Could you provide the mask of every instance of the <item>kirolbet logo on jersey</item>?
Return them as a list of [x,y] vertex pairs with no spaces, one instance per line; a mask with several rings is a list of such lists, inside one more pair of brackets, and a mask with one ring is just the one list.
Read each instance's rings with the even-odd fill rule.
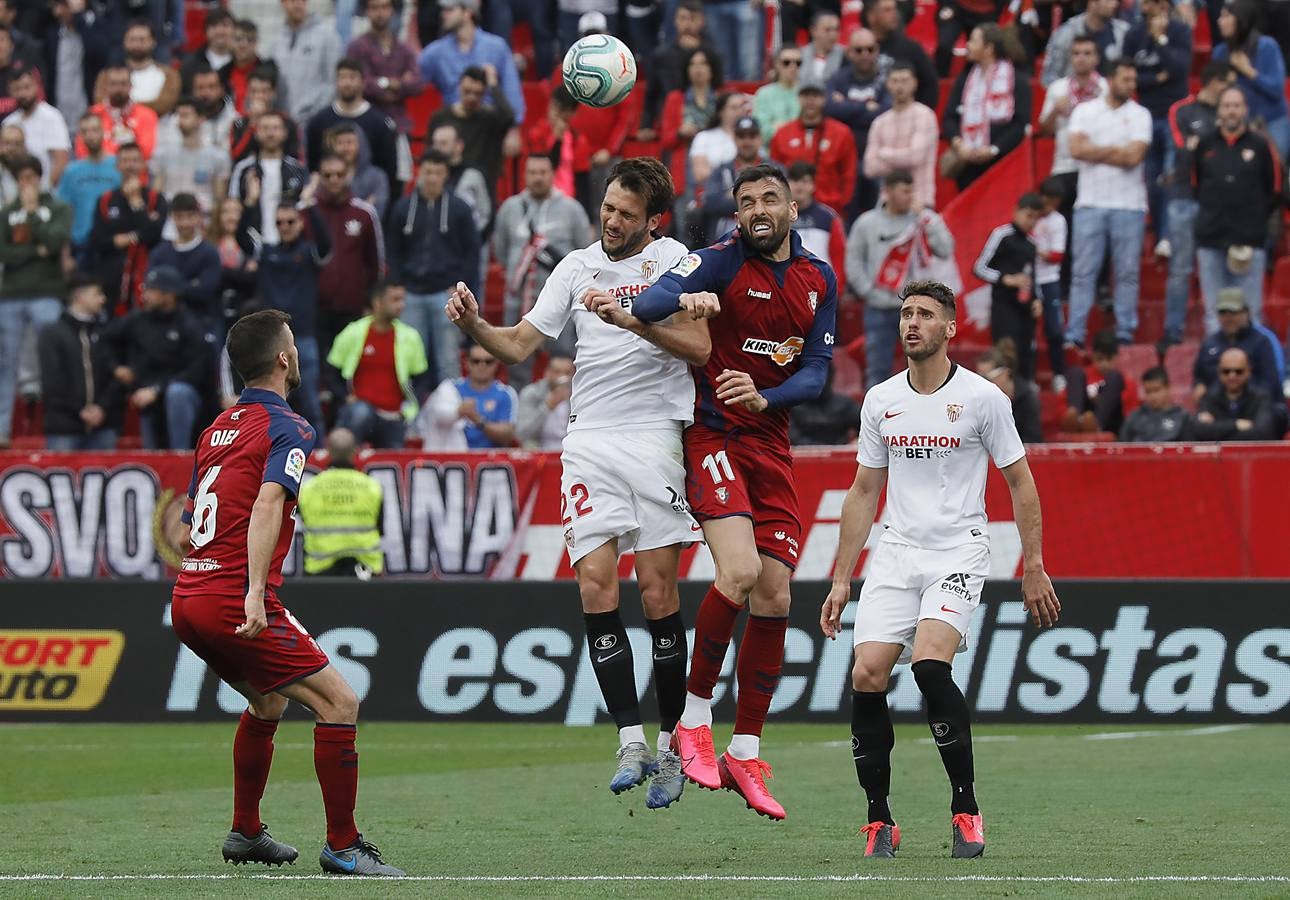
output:
[[113,677],[125,643],[124,634],[113,630],[0,630],[0,710],[45,710],[78,711],[92,710],[100,704]]
[[756,338],[749,338],[745,340],[742,349],[747,353],[770,356],[775,363],[784,367],[804,350],[804,338],[795,336],[782,341],[778,341]]

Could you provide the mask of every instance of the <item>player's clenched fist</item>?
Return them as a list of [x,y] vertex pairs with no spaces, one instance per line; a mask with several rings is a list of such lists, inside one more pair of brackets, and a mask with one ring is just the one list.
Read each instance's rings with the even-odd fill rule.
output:
[[721,310],[720,303],[716,294],[711,292],[698,292],[696,293],[684,293],[679,296],[680,311],[688,313],[693,320],[717,317]]
[[842,612],[850,598],[850,584],[840,585],[835,583],[826,597],[822,606],[820,624],[823,634],[831,640],[835,640],[841,629],[841,618]]
[[449,320],[464,330],[469,327],[478,319],[479,311],[479,306],[473,293],[464,283],[459,281],[454,289],[449,292],[445,310]]
[[749,374],[726,369],[717,378],[717,397],[727,405],[740,405],[752,412],[763,412],[769,405],[764,396],[758,392]]

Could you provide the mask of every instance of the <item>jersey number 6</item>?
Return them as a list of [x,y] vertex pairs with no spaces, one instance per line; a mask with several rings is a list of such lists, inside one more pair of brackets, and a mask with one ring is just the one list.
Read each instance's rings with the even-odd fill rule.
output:
[[194,501],[190,537],[192,545],[196,548],[201,548],[214,539],[216,530],[216,517],[218,506],[218,498],[212,490],[213,485],[222,467],[213,465],[207,472],[199,484]]

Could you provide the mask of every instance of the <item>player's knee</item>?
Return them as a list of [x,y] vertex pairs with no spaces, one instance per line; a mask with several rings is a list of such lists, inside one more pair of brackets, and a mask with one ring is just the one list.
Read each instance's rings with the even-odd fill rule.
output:
[[618,597],[613,585],[595,580],[585,579],[580,581],[579,588],[584,613],[602,613],[614,611],[618,606]]
[[867,664],[863,659],[857,659],[853,667],[852,676],[853,690],[864,693],[882,692],[887,690],[890,677],[890,672]]
[[284,713],[287,705],[286,698],[276,694],[269,694],[255,700],[248,699],[248,705],[252,715],[259,719],[267,721],[278,721]]
[[327,699],[329,708],[326,713],[326,721],[336,724],[353,724],[357,723],[360,702],[356,694],[348,684],[345,684]]
[[722,586],[727,597],[738,602],[743,602],[751,593],[756,586],[761,574],[761,563],[759,558],[754,557],[749,560],[740,560],[725,568],[720,574],[719,583],[724,582]]
[[654,620],[663,618],[679,610],[679,597],[675,584],[663,579],[647,583],[643,581],[640,585],[640,590],[643,608],[648,619]]

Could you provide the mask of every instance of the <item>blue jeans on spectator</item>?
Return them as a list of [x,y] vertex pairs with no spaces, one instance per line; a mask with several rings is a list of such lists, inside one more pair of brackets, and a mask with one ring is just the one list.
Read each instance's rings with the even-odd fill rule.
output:
[[1192,199],[1169,199],[1167,206],[1168,238],[1172,249],[1166,286],[1164,335],[1167,341],[1179,342],[1183,341],[1191,278],[1195,265],[1195,244],[1194,227],[1198,212],[1198,202]]
[[309,422],[315,431],[317,446],[321,446],[325,435],[325,431],[319,394],[321,377],[321,355],[317,338],[296,336],[295,340],[298,354],[301,382],[289,398],[294,409]]
[[17,300],[0,300],[0,441],[8,442],[11,436],[18,371],[24,338],[29,327],[33,333],[39,331],[44,325],[57,320],[63,309],[63,303],[54,297]]
[[[150,450],[166,449],[177,450],[193,449],[194,438],[193,433],[203,401],[198,389],[186,382],[175,380],[168,383],[165,389],[151,407],[142,411],[140,418],[140,431],[144,448]],[[159,420],[164,417],[166,437],[166,446],[162,447]]]
[[734,80],[758,82],[763,81],[762,52],[764,41],[764,20],[762,11],[751,6],[747,0],[718,0],[705,3],[706,31],[716,45],[724,64],[724,74],[727,81]]
[[81,452],[110,451],[116,449],[118,437],[117,430],[110,428],[100,428],[87,434],[69,435],[46,435],[46,449],[55,452]]
[[865,354],[866,358],[866,390],[870,389],[888,378],[892,373],[894,356],[899,337],[899,308],[877,308],[867,302],[864,309]]
[[346,428],[354,434],[356,443],[370,443],[374,449],[398,449],[404,446],[406,430],[405,420],[398,414],[381,413],[369,403],[361,400],[354,400],[341,407],[337,419],[337,426]]
[[512,30],[517,20],[529,23],[534,47],[534,58],[538,79],[544,80],[550,77],[556,64],[554,19],[553,4],[548,0],[492,0],[487,6],[487,30],[502,37],[510,44]]
[[1159,179],[1172,157],[1172,139],[1167,118],[1153,120],[1152,141],[1144,158],[1144,175],[1146,183],[1151,223],[1157,241],[1164,238],[1168,233],[1168,206],[1164,190],[1159,184]]
[[1114,279],[1113,295],[1117,338],[1122,343],[1132,343],[1137,329],[1140,269],[1145,217],[1144,211],[1088,207],[1078,207],[1074,210],[1072,236],[1072,269],[1069,318],[1065,341],[1084,347],[1089,315],[1093,307],[1098,277],[1109,247]]
[[1253,247],[1253,257],[1248,271],[1242,275],[1232,274],[1227,265],[1227,248],[1198,247],[1196,252],[1198,276],[1205,309],[1205,329],[1207,334],[1217,332],[1219,328],[1216,306],[1219,292],[1224,288],[1235,287],[1242,289],[1253,323],[1261,323],[1263,286],[1266,269],[1266,251],[1261,247]]
[[413,328],[421,335],[432,369],[436,374],[436,383],[448,378],[455,378],[461,375],[461,356],[462,334],[447,318],[444,308],[448,296],[446,291],[418,295],[409,291],[406,295],[405,309],[401,321]]
[[[561,58],[571,45],[577,41],[579,36],[578,23],[583,14],[578,12],[567,12],[562,10],[557,13],[557,36]],[[618,13],[610,13],[606,15],[607,24],[606,33],[613,35],[618,33]],[[543,77],[548,77],[552,73],[548,70]]]
[[1063,375],[1065,370],[1063,297],[1061,280],[1037,285],[1037,294],[1042,303],[1043,313],[1043,326],[1050,362],[1050,367],[1054,375]]

